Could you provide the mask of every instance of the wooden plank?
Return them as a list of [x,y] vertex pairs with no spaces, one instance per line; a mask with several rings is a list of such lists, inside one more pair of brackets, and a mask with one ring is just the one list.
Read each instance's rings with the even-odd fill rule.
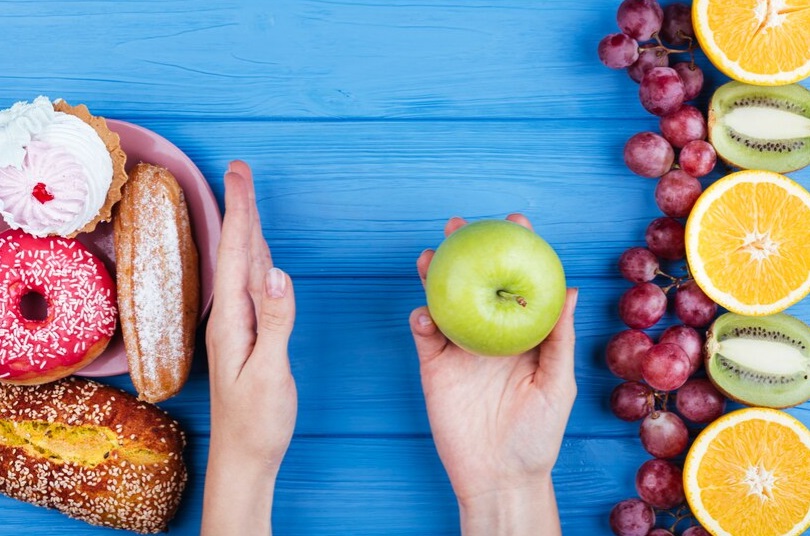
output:
[[[291,363],[299,394],[299,411],[296,433],[302,435],[428,435],[430,431],[425,410],[416,354],[408,325],[408,315],[412,309],[425,303],[419,280],[370,278],[336,279],[306,277],[294,280],[298,310],[298,318],[290,346]],[[616,307],[619,296],[630,285],[615,278],[603,280],[572,280],[580,290],[576,321],[577,337],[576,356],[577,398],[567,431],[569,437],[625,437],[635,443],[639,424],[620,421],[610,413],[608,403],[611,390],[621,381],[610,374],[604,363],[604,347],[611,335],[624,328],[617,316]],[[190,433],[200,436],[208,433],[209,397],[205,357],[198,351],[190,381],[178,396],[160,405],[171,414],[180,417]],[[798,316],[810,321],[810,302],[804,301],[790,310]],[[677,321],[671,311],[650,333],[655,337],[667,326]],[[128,376],[102,379],[132,392]],[[810,425],[810,405],[802,405],[796,416]]]
[[[417,437],[373,438],[295,437],[282,467],[276,489],[274,519],[279,534],[322,535],[334,534],[395,535],[426,534],[447,535],[459,533],[456,503],[443,468],[430,439]],[[636,445],[617,439],[572,439],[564,443],[560,460],[553,474],[565,534],[607,533],[607,515],[613,503],[633,494],[633,474],[645,456]],[[117,534],[114,530],[93,528],[57,513],[0,496],[0,514],[6,534],[30,534],[33,526],[38,536],[61,536],[65,534]],[[171,534],[195,534],[199,532],[207,439],[195,437],[188,454],[192,474],[181,508],[170,528]]]
[[[145,121],[141,124],[164,135],[184,150],[200,167],[221,200],[221,176],[231,158],[244,158],[255,168],[263,228],[279,265],[296,275],[412,277],[416,257],[425,248],[438,246],[446,219],[455,214],[474,219],[503,216],[516,210],[530,216],[539,232],[558,250],[571,277],[612,277],[619,254],[632,245],[643,244],[644,229],[652,219],[661,215],[653,200],[655,181],[638,177],[627,170],[621,156],[625,140],[645,126],[624,122],[554,120],[471,122],[353,122],[349,123],[291,122],[185,122]],[[796,174],[810,184],[810,173]]]
[[[597,0],[566,3],[525,0],[455,0],[421,3],[399,0],[373,3],[335,0],[278,0],[271,3],[249,0],[122,2],[111,4],[85,0],[62,2],[3,1],[0,20],[6,42],[25,55],[22,62],[18,53],[0,55],[0,95],[5,105],[42,93],[88,103],[98,113],[131,117],[308,118],[386,117],[391,118],[487,118],[540,117],[551,118],[648,117],[635,96],[636,84],[623,72],[606,69],[596,57],[596,45],[603,35],[616,31],[615,8]],[[710,77],[720,78],[699,53],[698,57]]]

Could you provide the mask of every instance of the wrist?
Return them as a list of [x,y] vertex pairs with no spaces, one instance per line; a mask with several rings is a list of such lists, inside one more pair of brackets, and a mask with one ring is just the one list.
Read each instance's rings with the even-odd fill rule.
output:
[[550,475],[526,485],[494,490],[472,496],[458,498],[462,535],[467,536],[478,536],[507,534],[517,536],[556,536],[561,534],[559,519],[552,481]]
[[278,466],[245,456],[241,457],[233,455],[230,448],[218,448],[212,443],[209,453],[208,465],[205,478],[202,534],[206,536],[235,535],[260,535],[265,536],[271,532],[270,523]]

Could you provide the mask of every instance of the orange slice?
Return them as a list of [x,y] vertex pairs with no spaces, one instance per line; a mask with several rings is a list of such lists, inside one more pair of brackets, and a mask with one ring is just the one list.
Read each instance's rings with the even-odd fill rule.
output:
[[781,85],[795,82],[810,75],[810,0],[694,0],[692,16],[694,29],[701,47],[713,64],[723,73],[736,80],[757,85]]
[[810,194],[801,185],[778,173],[758,170],[746,170],[728,175],[708,187],[697,200],[687,220],[685,239],[687,261],[692,275],[698,285],[710,299],[729,310],[740,314],[756,316],[778,313],[800,300],[810,292]]
[[688,504],[700,524],[715,536],[791,536],[801,534],[810,524],[810,432],[801,422],[782,411],[762,408],[747,408],[728,413],[705,428],[694,441],[686,457],[684,468],[684,489]]

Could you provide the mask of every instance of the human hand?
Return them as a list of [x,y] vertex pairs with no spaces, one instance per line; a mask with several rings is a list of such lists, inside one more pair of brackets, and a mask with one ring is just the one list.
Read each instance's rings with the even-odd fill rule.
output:
[[[574,329],[573,320],[577,291],[569,288],[560,319],[548,337],[536,348],[517,356],[503,358],[481,357],[461,349],[446,338],[433,323],[426,306],[412,311],[410,323],[419,359],[422,382],[430,424],[437,450],[459,502],[463,534],[558,534],[560,530],[550,473],[558,456],[564,432],[576,394],[574,371]],[[417,268],[423,284],[434,252],[426,249],[417,260]],[[444,229],[446,236],[467,223],[462,218],[452,218]],[[515,214],[506,218],[531,229],[529,221],[523,215]]]
[[269,249],[264,239],[256,203],[251,170],[245,162],[232,161],[225,175],[225,209],[214,284],[214,300],[206,334],[211,394],[211,438],[205,488],[202,533],[210,535],[232,535],[269,534],[275,478],[292,437],[297,413],[297,392],[290,368],[287,348],[295,317],[295,303],[292,282],[288,275],[273,266]]

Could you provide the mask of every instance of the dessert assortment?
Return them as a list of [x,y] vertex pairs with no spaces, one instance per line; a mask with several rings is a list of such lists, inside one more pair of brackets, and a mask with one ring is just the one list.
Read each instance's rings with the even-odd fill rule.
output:
[[[183,460],[184,437],[176,422],[153,404],[177,395],[188,378],[201,309],[199,257],[183,189],[169,169],[149,162],[129,162],[117,135],[102,118],[91,115],[87,108],[39,97],[32,102],[19,102],[0,112],[0,217],[0,261],[0,492],[17,499],[52,508],[90,523],[146,533],[165,531],[178,506],[187,476]],[[100,356],[120,329],[136,397],[96,382],[71,376]],[[82,243],[82,238],[98,234],[100,222],[110,222],[114,255],[109,266]]]

